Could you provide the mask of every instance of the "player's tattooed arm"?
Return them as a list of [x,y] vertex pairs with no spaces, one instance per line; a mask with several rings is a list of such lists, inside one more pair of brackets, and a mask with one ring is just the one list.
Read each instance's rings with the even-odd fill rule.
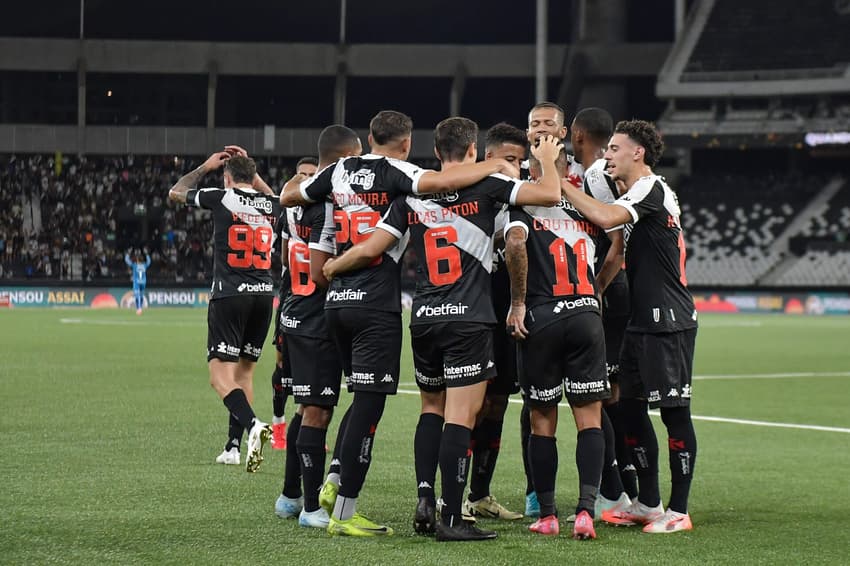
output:
[[506,264],[510,279],[511,291],[511,307],[506,320],[507,331],[516,339],[523,339],[529,334],[524,324],[526,313],[525,301],[527,290],[527,283],[528,261],[526,245],[526,234],[522,228],[514,227],[507,232],[505,250]]
[[227,151],[213,153],[201,166],[180,178],[177,182],[170,190],[168,195],[169,200],[180,203],[185,203],[188,191],[195,187],[198,183],[206,174],[219,168],[229,159],[230,155]]

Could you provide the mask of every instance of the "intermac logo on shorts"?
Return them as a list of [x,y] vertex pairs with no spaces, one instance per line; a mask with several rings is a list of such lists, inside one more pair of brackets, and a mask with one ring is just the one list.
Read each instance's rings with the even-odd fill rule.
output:
[[370,372],[352,372],[348,379],[348,383],[357,384],[375,384],[375,374]]
[[333,290],[334,289],[328,291],[326,298],[327,301],[362,301],[367,294],[367,292],[359,289],[353,290],[355,289]]
[[571,394],[595,394],[607,392],[610,389],[607,380],[588,381],[573,381],[567,378],[564,383],[567,392]]
[[244,292],[273,292],[273,285],[269,283],[265,283],[251,284],[242,282],[237,288],[237,291],[241,293]]
[[562,385],[558,385],[554,387],[546,389],[539,389],[534,386],[530,386],[528,390],[528,397],[532,400],[544,402],[557,399],[560,400],[562,393]]
[[428,317],[451,316],[464,315],[469,307],[461,303],[456,304],[452,303],[437,305],[438,306],[423,305],[418,308],[415,315],[417,318],[422,317]]
[[472,364],[460,366],[445,366],[444,369],[446,379],[451,379],[475,377],[481,374],[483,364],[477,363],[476,364]]

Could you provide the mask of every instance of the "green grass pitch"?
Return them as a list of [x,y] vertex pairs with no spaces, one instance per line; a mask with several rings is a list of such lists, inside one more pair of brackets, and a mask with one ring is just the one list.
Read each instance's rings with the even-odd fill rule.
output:
[[[282,482],[284,454],[270,450],[258,474],[213,464],[226,436],[226,409],[208,385],[205,358],[205,313],[199,310],[149,310],[139,318],[131,311],[13,309],[0,311],[0,422],[2,486],[0,493],[0,564],[70,563],[75,564],[492,564],[847,564],[850,449],[850,317],[704,316],[697,341],[693,415],[752,421],[696,420],[699,454],[690,504],[695,531],[665,536],[647,536],[637,530],[597,525],[597,541],[575,542],[564,532],[556,539],[529,534],[526,519],[513,523],[484,521],[500,533],[496,541],[444,545],[415,535],[410,524],[416,496],[411,445],[419,408],[407,345],[404,352],[401,394],[390,399],[376,441],[373,464],[358,506],[364,513],[397,529],[395,537],[367,540],[336,538],[275,517],[272,510]],[[518,436],[519,405],[509,406],[501,455],[491,491],[510,509],[523,509],[524,493]],[[577,483],[574,461],[574,427],[566,407],[561,416],[558,500],[562,514],[574,505]],[[272,352],[269,345],[257,369],[255,407],[260,417],[270,420]],[[669,490],[665,448],[661,447],[662,496]],[[821,426],[826,428],[771,427],[761,423]]]

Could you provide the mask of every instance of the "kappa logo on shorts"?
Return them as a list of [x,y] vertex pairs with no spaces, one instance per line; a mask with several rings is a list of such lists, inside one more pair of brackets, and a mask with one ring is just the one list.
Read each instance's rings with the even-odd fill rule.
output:
[[328,386],[323,389],[321,393],[321,396],[333,396],[334,392],[332,388]]
[[667,393],[667,397],[679,397],[679,393],[677,389],[674,387],[675,388],[671,388],[669,392]]
[[486,365],[486,369],[494,368],[495,364],[493,361],[494,360],[488,360],[487,364]]
[[388,374],[385,374],[381,381],[383,383],[391,383],[395,382],[391,374],[387,373]]

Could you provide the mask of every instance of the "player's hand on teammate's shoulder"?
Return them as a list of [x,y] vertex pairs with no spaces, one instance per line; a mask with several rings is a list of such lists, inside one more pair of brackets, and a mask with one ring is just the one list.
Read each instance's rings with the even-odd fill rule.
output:
[[531,151],[535,158],[542,162],[547,161],[554,162],[557,158],[562,148],[564,147],[562,141],[551,135],[547,135],[540,138],[538,144],[531,147]]
[[499,157],[498,161],[500,165],[500,169],[499,173],[514,178],[519,178],[520,174],[519,167],[515,164]]

